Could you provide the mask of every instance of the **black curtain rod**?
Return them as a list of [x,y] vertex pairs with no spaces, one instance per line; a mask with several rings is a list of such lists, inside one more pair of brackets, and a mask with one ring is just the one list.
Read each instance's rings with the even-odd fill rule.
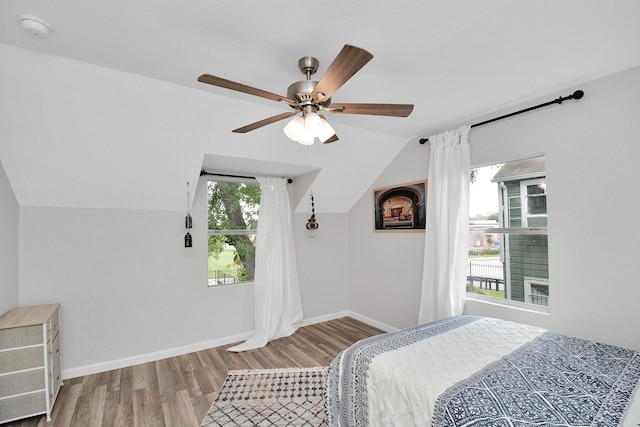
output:
[[[581,90],[577,90],[572,94],[565,97],[560,97],[554,100],[521,110],[515,112],[491,119],[478,123],[474,124],[470,126],[471,128],[479,126],[493,122],[527,112],[550,105],[555,104],[560,104],[566,100],[576,99],[580,99],[584,96],[584,92]],[[421,138],[419,141],[420,144],[424,144],[428,142],[428,138]]]
[[[216,173],[212,173],[208,172],[203,169],[200,173],[200,176],[208,175],[213,176],[229,177],[233,178],[250,179],[255,179],[255,176],[248,176],[236,175],[228,174]],[[286,178],[287,182],[287,183],[291,183],[294,181],[290,178]]]

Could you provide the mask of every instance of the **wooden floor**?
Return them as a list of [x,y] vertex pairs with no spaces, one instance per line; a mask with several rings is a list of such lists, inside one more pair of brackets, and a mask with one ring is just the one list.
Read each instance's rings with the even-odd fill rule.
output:
[[72,379],[65,379],[52,413],[52,421],[47,424],[45,416],[34,417],[3,425],[12,427],[59,426],[169,426],[199,426],[224,381],[229,370],[327,366],[339,352],[360,339],[379,334],[383,331],[351,318],[347,317],[300,328],[294,335],[271,342],[265,348],[239,353],[226,352],[233,344],[134,366]]

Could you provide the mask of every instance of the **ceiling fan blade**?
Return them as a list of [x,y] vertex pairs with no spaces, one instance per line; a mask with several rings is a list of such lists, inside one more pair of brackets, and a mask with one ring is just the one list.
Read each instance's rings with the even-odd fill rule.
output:
[[253,95],[257,96],[278,102],[283,102],[291,105],[296,103],[296,101],[292,99],[266,91],[219,77],[206,74],[204,74],[198,77],[198,81],[204,83]]
[[335,133],[334,135],[322,143],[325,144],[326,144],[334,142],[339,140],[338,136]]
[[325,110],[335,113],[344,114],[353,114],[376,115],[402,117],[407,117],[410,115],[414,108],[413,104],[382,104],[360,103],[342,103],[338,104],[333,104]]
[[284,113],[271,117],[267,118],[251,124],[245,126],[234,130],[231,132],[238,133],[246,133],[264,126],[284,119],[293,116],[299,113],[295,111],[293,112]]
[[345,45],[331,64],[316,86],[312,94],[313,99],[321,102],[329,98],[347,81],[358,71],[372,59],[373,55],[363,49],[349,45]]

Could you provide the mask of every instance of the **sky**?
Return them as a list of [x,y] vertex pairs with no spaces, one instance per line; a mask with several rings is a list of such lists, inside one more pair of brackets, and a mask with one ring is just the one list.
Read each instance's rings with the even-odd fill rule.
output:
[[471,184],[470,193],[470,218],[480,214],[498,213],[498,196],[497,183],[492,183],[491,180],[499,168],[492,166],[477,168],[476,182]]

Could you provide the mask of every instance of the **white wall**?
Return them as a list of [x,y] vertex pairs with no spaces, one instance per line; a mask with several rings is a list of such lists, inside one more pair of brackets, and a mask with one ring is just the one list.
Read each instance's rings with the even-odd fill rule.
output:
[[332,317],[334,313],[342,313],[349,309],[348,291],[349,285],[349,256],[347,234],[348,226],[346,214],[328,214],[316,213],[316,219],[319,226],[313,238],[309,236],[309,232],[305,228],[308,218],[307,214],[295,214],[293,219],[297,257],[298,274],[301,287],[301,295],[305,320]]
[[[22,207],[20,211],[20,304],[25,305],[61,302],[63,377],[68,378],[245,339],[253,330],[253,285],[245,285],[207,288],[207,266],[205,185],[198,185],[192,210],[194,247],[189,249],[183,247],[184,213],[134,210]],[[294,216],[301,288],[305,320],[347,311],[348,263],[346,239],[347,214],[319,215],[320,228],[316,238],[310,239],[305,228],[306,214]]]
[[[548,185],[550,292],[550,315],[534,314],[475,301],[467,301],[465,312],[511,319],[538,325],[563,333],[640,350],[640,311],[636,308],[640,297],[640,288],[637,284],[637,256],[640,231],[637,226],[638,213],[637,166],[640,150],[638,139],[640,132],[640,67],[604,78],[539,99],[542,103],[582,88],[586,94],[581,101],[570,101],[472,129],[470,136],[472,167],[545,153]],[[372,232],[371,195],[366,193],[349,214],[350,266],[350,297],[352,309],[399,328],[411,326],[417,322],[424,235]],[[373,186],[384,186],[427,178],[428,146],[415,142],[407,145]],[[536,101],[485,117],[489,118],[536,104]]]
[[7,312],[18,305],[19,297],[19,280],[18,272],[19,260],[18,256],[19,238],[19,206],[5,172],[2,162],[0,162],[0,317]]
[[20,304],[25,305],[53,302],[63,303],[61,311],[63,368],[67,377],[93,370],[92,365],[97,365],[242,333],[252,328],[252,289],[247,286],[208,289],[206,285],[206,235],[202,203],[194,202],[194,248],[184,249],[184,213],[152,211],[22,207],[20,221],[21,238],[20,259]]
[[[421,280],[424,249],[424,232],[400,232],[374,231],[373,206],[373,196],[371,191],[364,194],[349,214],[350,306],[353,311],[391,326],[397,329],[415,325],[419,305],[420,293],[419,284]],[[405,183],[426,179],[428,149],[416,143],[409,144],[394,160],[374,184],[372,188]]]

